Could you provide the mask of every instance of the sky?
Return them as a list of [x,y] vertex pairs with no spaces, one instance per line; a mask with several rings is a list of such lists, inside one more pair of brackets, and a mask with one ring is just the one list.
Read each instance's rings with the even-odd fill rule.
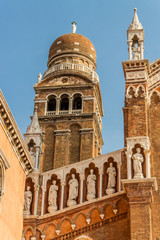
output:
[[97,58],[97,72],[100,78],[100,84],[102,96],[104,112],[102,133],[104,141],[102,152],[104,154],[118,149],[123,148],[123,114],[122,109],[124,105],[124,92],[125,82],[122,67],[122,61],[128,60],[127,34],[126,31],[133,18],[134,8],[137,8],[138,17],[144,29],[145,37],[144,48],[144,58],[152,62],[160,57],[160,49],[159,45],[160,33],[159,22],[160,0],[58,0],[0,0],[0,78],[0,87],[5,97],[22,134],[24,134],[28,125],[30,124],[30,117],[33,113],[34,103],[34,91],[33,86],[37,81],[38,72],[44,73],[47,68],[48,53],[51,45],[58,37],[66,33],[72,33],[71,22],[77,21],[77,33],[81,34],[89,38],[95,47]]

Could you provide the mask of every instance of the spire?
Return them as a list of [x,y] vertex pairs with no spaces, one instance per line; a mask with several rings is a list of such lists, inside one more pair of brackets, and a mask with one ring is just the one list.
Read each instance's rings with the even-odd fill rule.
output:
[[142,26],[140,22],[139,21],[137,14],[137,10],[135,7],[134,12],[134,14],[132,22],[129,26],[128,30],[127,31],[127,40],[129,55],[129,60],[140,60],[144,59],[144,49],[143,45],[144,41],[144,31]]
[[28,133],[41,133],[42,132],[40,127],[39,124],[38,120],[37,111],[38,107],[36,105],[34,112],[30,127],[29,126]]
[[129,26],[128,30],[132,30],[143,29],[143,28],[140,22],[139,21],[137,14],[137,8],[134,9],[134,14],[132,22]]
[[72,22],[72,33],[76,33],[76,22],[74,22],[76,21]]

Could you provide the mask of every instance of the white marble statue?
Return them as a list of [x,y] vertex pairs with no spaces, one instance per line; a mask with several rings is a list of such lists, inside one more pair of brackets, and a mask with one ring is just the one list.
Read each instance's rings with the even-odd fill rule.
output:
[[67,206],[72,206],[77,204],[77,201],[76,200],[78,196],[78,185],[79,187],[78,181],[75,177],[75,174],[72,174],[72,177],[69,181],[69,195],[67,203]]
[[135,43],[134,44],[132,48],[133,54],[133,60],[139,60],[140,58],[140,48],[136,46],[138,45]]
[[32,192],[30,190],[30,186],[27,186],[27,189],[24,194],[24,210],[23,211],[24,215],[30,215],[30,209],[32,201]]
[[95,171],[92,169],[90,171],[90,175],[88,175],[87,180],[87,200],[90,200],[95,198],[96,194],[96,175],[92,173]]
[[34,162],[35,162],[36,155],[35,148],[34,147],[30,147],[30,151],[29,149],[30,153],[30,154]]
[[108,174],[108,183],[106,191],[106,195],[107,193],[108,195],[113,193],[115,192],[116,180],[116,170],[114,166],[113,168],[113,163],[110,163],[110,168],[109,166],[106,173]]
[[39,74],[37,78],[38,79],[38,83],[41,82],[42,78],[42,75],[39,71]]
[[76,33],[76,22],[72,22],[72,33]]
[[57,197],[58,185],[57,187],[56,182],[57,181],[53,180],[53,185],[51,185],[49,189],[48,202],[49,206],[48,207],[48,212],[49,212],[51,213],[56,211],[57,209]]
[[133,161],[133,163],[134,177],[132,178],[136,179],[140,179],[144,178],[142,171],[142,163],[144,162],[144,158],[142,154],[141,153],[140,154],[141,150],[140,148],[137,148],[136,151],[135,155],[134,153],[132,157]]

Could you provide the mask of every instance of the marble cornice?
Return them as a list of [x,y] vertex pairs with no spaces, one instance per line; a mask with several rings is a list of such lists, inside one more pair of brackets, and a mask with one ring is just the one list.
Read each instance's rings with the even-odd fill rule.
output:
[[27,176],[28,173],[31,172],[33,167],[33,162],[31,158],[30,154],[24,141],[16,123],[11,112],[7,103],[1,91],[0,89],[0,123],[2,126],[14,150],[15,151],[21,165]]

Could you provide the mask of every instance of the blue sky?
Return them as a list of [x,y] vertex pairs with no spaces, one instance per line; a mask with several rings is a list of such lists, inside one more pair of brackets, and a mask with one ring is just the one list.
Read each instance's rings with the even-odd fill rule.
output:
[[5,97],[22,133],[25,133],[27,125],[30,125],[30,117],[33,113],[34,100],[34,95],[33,84],[37,81],[37,77],[39,72],[43,74],[47,67],[48,51],[53,41],[58,37],[63,34],[72,32],[71,25],[72,20],[77,22],[77,33],[84,35],[91,40],[95,47],[97,55],[97,72],[100,78],[100,83],[102,95],[104,111],[103,124],[103,135],[104,141],[103,154],[123,147],[123,117],[122,108],[124,104],[124,79],[121,61],[128,59],[127,40],[127,36],[126,31],[132,20],[135,6],[137,9],[139,19],[145,31],[144,56],[152,62],[160,57],[159,41],[160,37],[159,20],[160,4],[160,0],[114,0],[110,1],[106,0],[63,0],[59,1],[53,0],[0,0],[0,30],[1,34],[0,47],[0,87]]

